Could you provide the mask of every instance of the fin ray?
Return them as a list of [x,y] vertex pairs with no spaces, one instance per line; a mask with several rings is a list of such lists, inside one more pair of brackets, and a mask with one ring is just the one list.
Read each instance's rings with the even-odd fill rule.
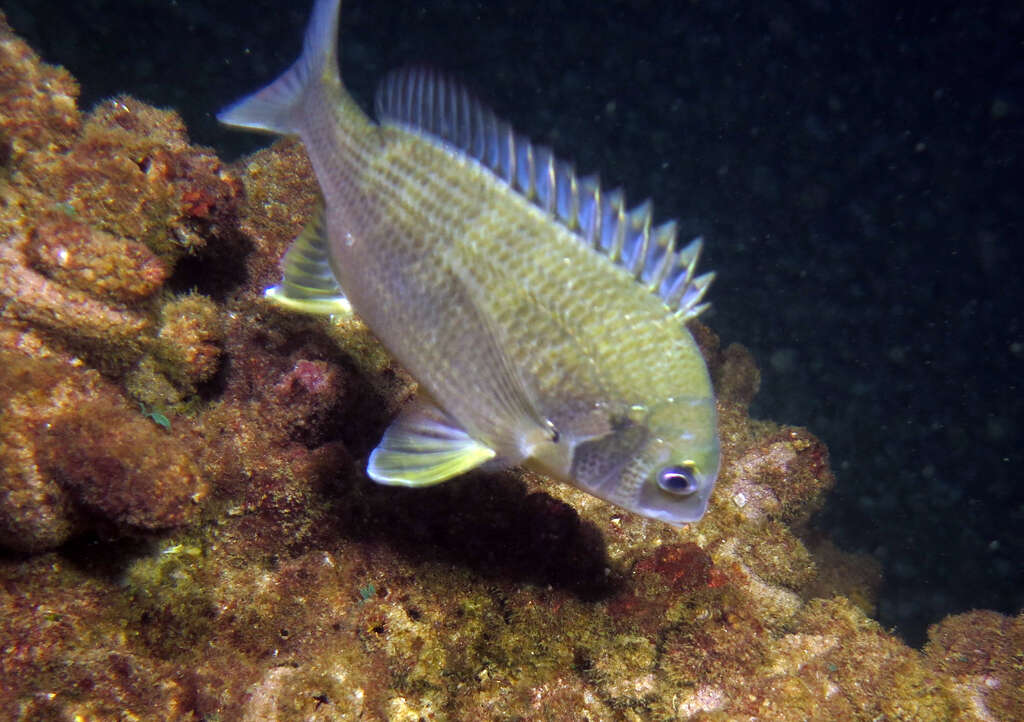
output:
[[417,399],[404,409],[387,429],[378,445],[369,456],[366,473],[375,481],[381,484],[420,487],[437,484],[466,472],[495,457],[495,451],[475,440],[450,417],[434,405]]
[[265,290],[264,296],[285,307],[302,312],[336,316],[349,314],[353,311],[336,279],[328,261],[326,222],[322,200],[310,220],[293,242],[282,260],[283,275],[281,283]]

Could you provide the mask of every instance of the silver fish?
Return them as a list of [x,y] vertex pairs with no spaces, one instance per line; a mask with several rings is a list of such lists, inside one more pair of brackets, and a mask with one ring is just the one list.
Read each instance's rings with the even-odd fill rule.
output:
[[335,314],[354,310],[420,384],[421,396],[398,415],[368,460],[367,474],[379,483],[418,486],[437,483],[484,464],[526,465],[638,514],[680,526],[704,515],[720,464],[715,401],[705,361],[685,324],[707,306],[701,301],[714,274],[694,275],[701,239],[677,250],[675,223],[652,227],[650,202],[627,211],[621,191],[604,192],[595,177],[578,177],[572,167],[518,134],[452,80],[421,68],[396,72],[384,80],[376,97],[377,124],[358,107],[342,85],[337,63],[339,0],[316,0],[300,59],[272,84],[226,109],[218,118],[228,125],[298,136],[305,145],[320,184],[324,206],[285,255],[283,281],[266,295],[294,309]]

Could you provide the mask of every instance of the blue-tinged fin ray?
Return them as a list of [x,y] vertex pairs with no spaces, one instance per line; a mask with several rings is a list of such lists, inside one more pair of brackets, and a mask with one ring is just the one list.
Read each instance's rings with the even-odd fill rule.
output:
[[383,484],[416,487],[434,485],[470,470],[495,457],[495,451],[475,440],[449,416],[434,405],[417,399],[405,408],[386,430],[380,442],[370,455],[366,472],[375,481]]
[[293,242],[282,261],[283,274],[281,283],[265,290],[264,296],[285,307],[302,312],[339,316],[352,314],[351,306],[337,282],[328,260],[326,222],[322,200],[310,220]]
[[677,251],[677,227],[673,221],[653,228],[650,200],[627,211],[621,189],[604,194],[595,175],[578,178],[572,165],[556,158],[548,147],[534,145],[472,96],[464,87],[432,69],[413,67],[390,73],[378,88],[375,105],[379,121],[431,136],[474,159],[576,235],[582,242],[606,255],[664,301],[671,311],[684,322],[694,318],[709,306],[701,302],[715,274],[693,275],[703,242],[699,237]]

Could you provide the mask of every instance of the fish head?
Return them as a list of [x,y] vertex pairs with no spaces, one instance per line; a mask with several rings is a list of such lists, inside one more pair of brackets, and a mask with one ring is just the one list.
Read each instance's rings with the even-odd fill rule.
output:
[[571,479],[576,485],[592,494],[637,514],[678,526],[699,520],[705,512],[719,471],[720,456],[715,405],[713,398],[669,400],[652,409],[635,407],[631,413],[613,418],[608,433],[576,443],[572,455]]

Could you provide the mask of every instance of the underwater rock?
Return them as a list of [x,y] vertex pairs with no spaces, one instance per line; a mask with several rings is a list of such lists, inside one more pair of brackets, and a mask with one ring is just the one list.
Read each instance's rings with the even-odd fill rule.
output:
[[[30,332],[44,334],[46,348],[75,356],[115,380],[125,380],[130,393],[149,407],[185,409],[200,385],[210,380],[218,370],[223,309],[196,292],[171,297],[166,288],[179,264],[236,252],[242,186],[211,151],[190,144],[181,120],[173,111],[158,110],[125,95],[100,104],[83,118],[76,106],[77,86],[65,71],[43,64],[0,18],[0,149],[5,175],[0,191],[0,324],[16,333]],[[211,273],[205,289],[224,294],[231,280]],[[206,247],[210,240],[218,241],[215,252]]]
[[54,554],[44,554],[4,567],[4,583],[0,588],[0,614],[5,622],[0,627],[0,644],[4,650],[0,689],[0,707],[8,719],[40,720],[51,719],[85,720],[134,719],[187,720],[191,714],[193,696],[188,677],[168,663],[138,652],[119,617],[129,612],[119,595],[111,593],[109,582]]
[[125,401],[118,391],[93,370],[78,368],[56,359],[30,359],[8,350],[0,353],[0,454],[5,462],[0,471],[0,540],[4,546],[22,551],[37,551],[58,546],[79,530],[95,527],[98,521],[124,531],[160,530],[184,524],[194,519],[206,490],[189,448]]
[[953,678],[955,692],[966,701],[973,715],[983,718],[987,715],[994,719],[1005,720],[1020,718],[1024,705],[1024,614],[1011,618],[985,609],[950,616],[930,628],[924,652],[932,668]]
[[238,186],[231,177],[223,173],[219,160],[209,151],[189,145],[182,121],[173,111],[158,110],[125,95],[100,104],[85,119],[80,133],[67,153],[52,157],[25,170],[26,184],[52,196],[58,204],[82,220],[112,234],[136,240],[172,263],[187,253],[199,253],[209,238],[232,224]]
[[0,159],[4,165],[20,168],[35,150],[50,154],[66,149],[80,126],[80,115],[77,105],[79,91],[78,84],[65,69],[41,63],[37,55],[23,40],[13,33],[4,16],[0,13]]
[[187,392],[192,392],[198,384],[208,380],[216,373],[221,352],[220,345],[222,335],[220,311],[209,298],[195,293],[172,299],[160,308],[161,325],[158,332],[154,352],[162,361],[168,377]]
[[5,318],[41,329],[62,339],[67,347],[85,351],[90,350],[106,359],[107,363],[116,365],[140,353],[153,322],[146,316],[128,308],[107,303],[86,292],[54,282],[31,268],[23,250],[26,239],[13,236],[0,243],[0,300],[4,301],[0,322]]
[[130,304],[149,297],[159,289],[169,276],[169,267],[144,245],[100,231],[66,216],[44,220],[34,228],[25,249],[25,257],[29,265],[56,283],[85,292],[114,303]]
[[309,160],[301,143],[296,140],[284,139],[270,148],[257,151],[237,170],[248,204],[249,212],[244,214],[240,221],[243,232],[253,241],[254,251],[246,260],[247,274],[251,284],[250,289],[255,293],[278,281],[280,276],[279,260],[312,213],[318,201],[318,189]]

